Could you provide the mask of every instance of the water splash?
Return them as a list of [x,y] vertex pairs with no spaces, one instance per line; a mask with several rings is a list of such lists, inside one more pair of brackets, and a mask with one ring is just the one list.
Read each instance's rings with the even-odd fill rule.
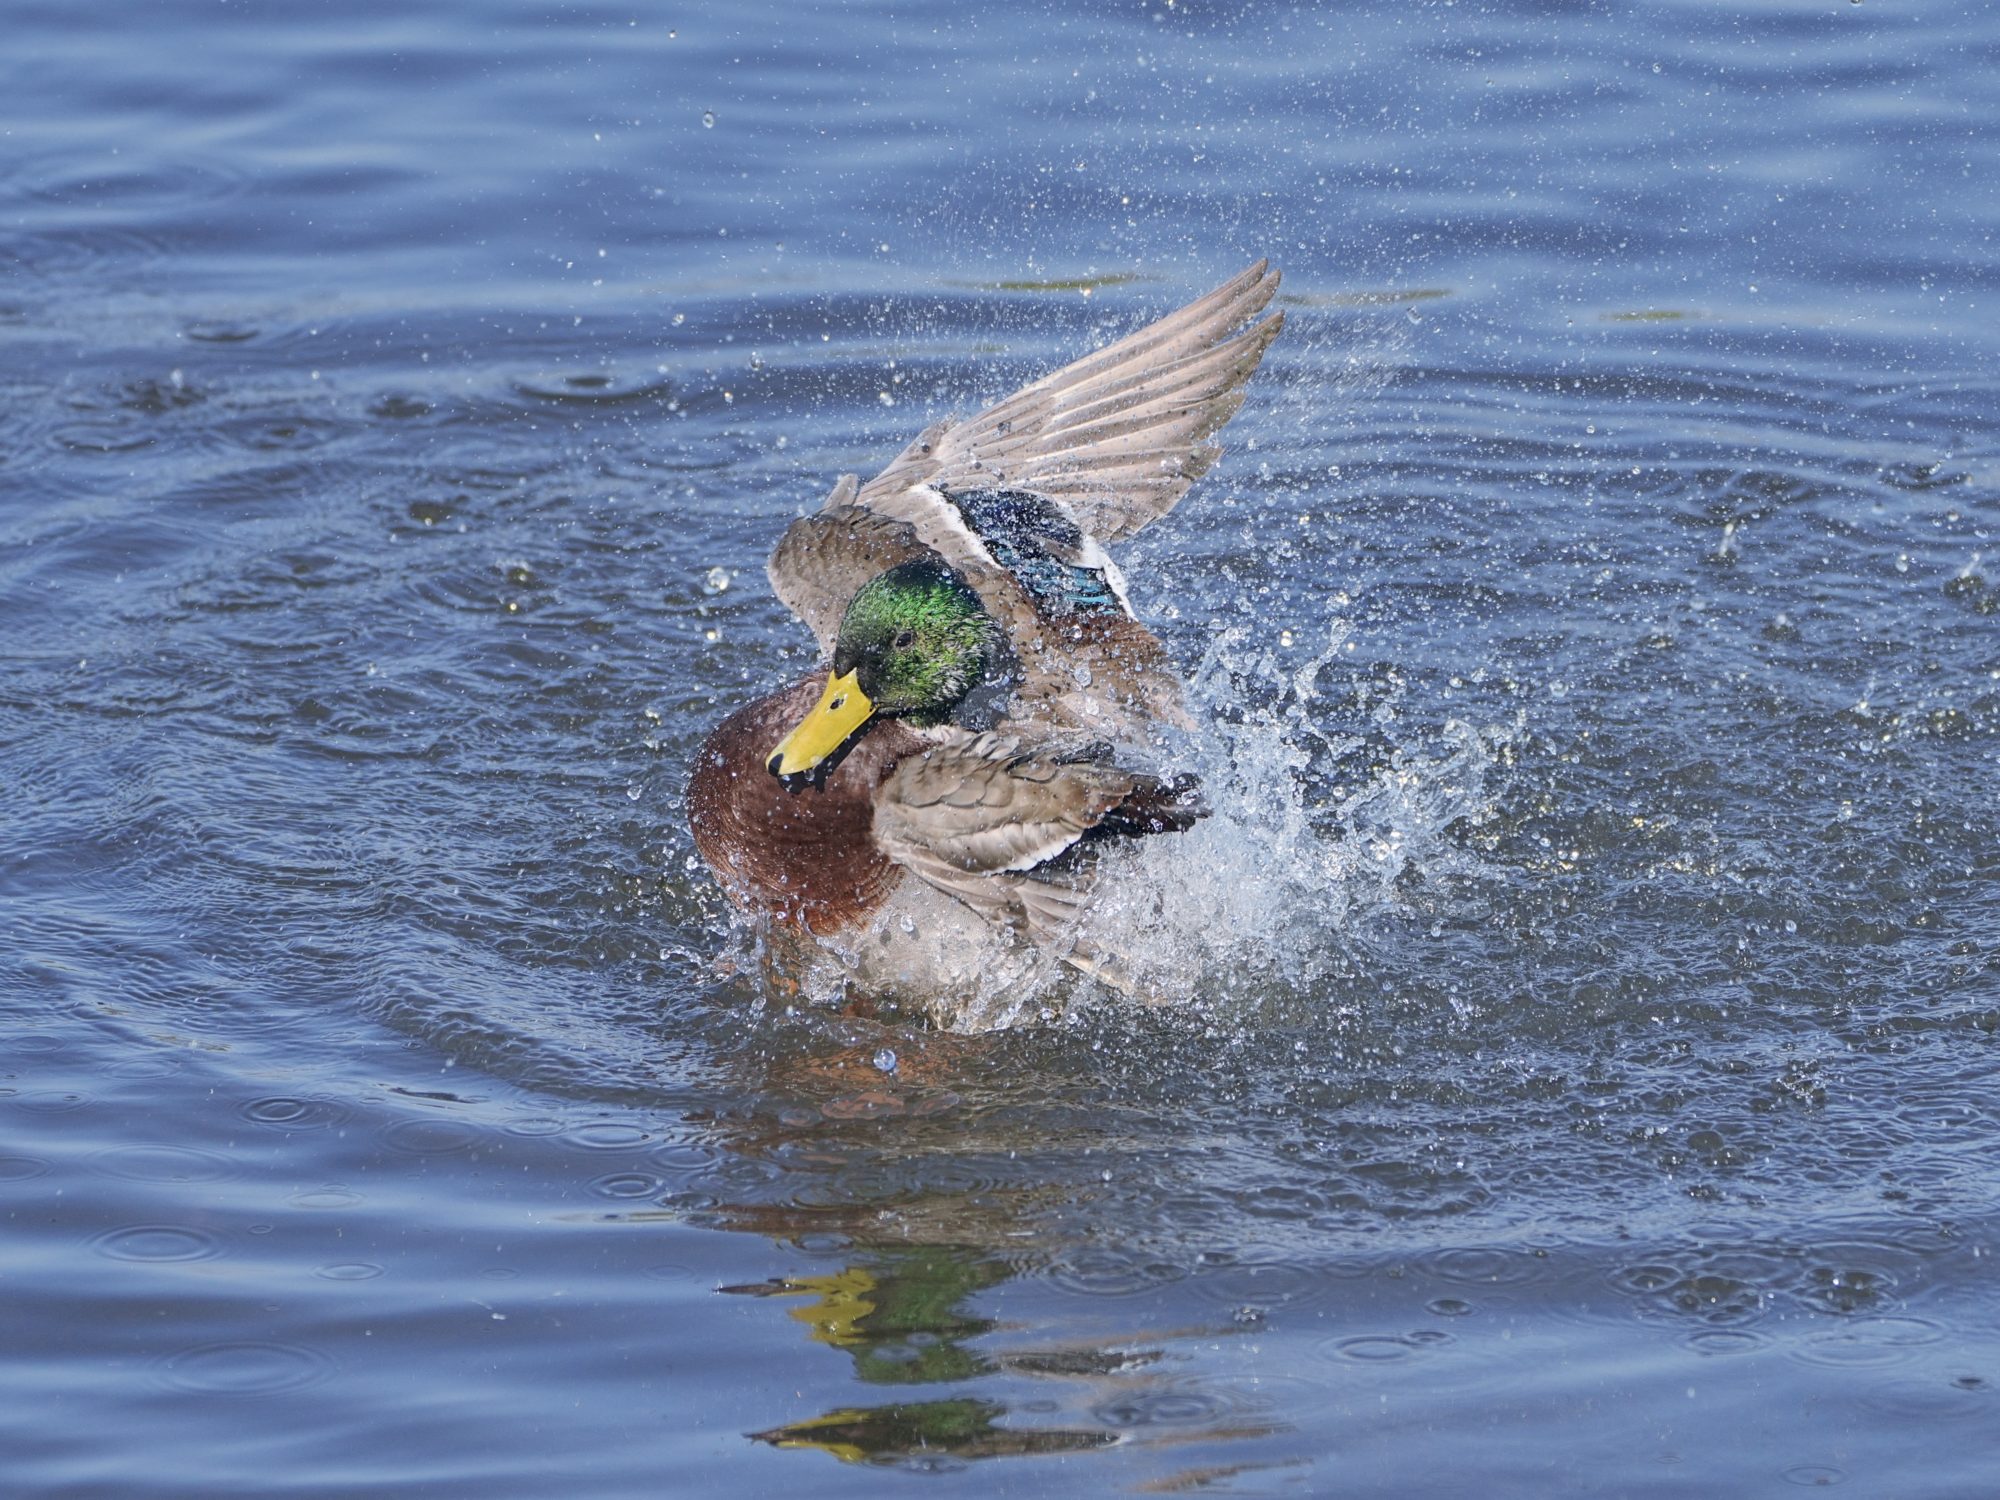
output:
[[[1140,996],[1152,1003],[1192,1009],[1220,1025],[1305,1018],[1326,1005],[1331,980],[1354,973],[1372,919],[1405,906],[1404,887],[1485,874],[1460,834],[1492,816],[1489,779],[1518,726],[1476,727],[1456,719],[1373,754],[1358,728],[1355,696],[1329,686],[1329,678],[1351,657],[1351,626],[1337,616],[1325,626],[1325,647],[1302,664],[1261,630],[1236,625],[1217,634],[1191,681],[1190,703],[1208,726],[1194,750],[1213,813],[1186,836],[1146,841],[1112,863],[1084,935],[1088,941],[1124,955]],[[1403,731],[1397,691],[1367,714],[1371,731]]]

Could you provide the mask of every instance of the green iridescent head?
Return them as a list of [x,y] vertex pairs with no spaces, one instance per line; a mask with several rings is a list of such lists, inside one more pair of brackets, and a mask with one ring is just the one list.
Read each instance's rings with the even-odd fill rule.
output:
[[919,728],[943,722],[986,674],[997,642],[997,626],[963,576],[940,562],[922,560],[905,563],[874,577],[857,592],[844,613],[831,668],[835,678],[852,672],[878,715],[903,718]]
[[922,560],[902,564],[870,579],[851,600],[843,616],[827,683],[818,705],[767,754],[767,768],[794,789],[824,776],[873,719],[899,717],[920,728],[944,723],[986,675],[999,649],[1000,629],[961,575],[941,562]]

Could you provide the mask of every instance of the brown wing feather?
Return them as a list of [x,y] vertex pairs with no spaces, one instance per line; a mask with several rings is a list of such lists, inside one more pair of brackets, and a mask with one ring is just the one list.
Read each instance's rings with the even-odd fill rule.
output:
[[1017,738],[989,733],[931,747],[901,762],[876,795],[873,827],[876,842],[893,860],[916,851],[957,871],[981,875],[1028,870],[1060,854],[1128,798],[1143,777],[1102,761],[1065,758],[1057,751],[1025,749]]
[[1052,945],[1073,965],[1121,988],[1129,984],[1116,954],[1096,950],[1076,932],[1094,881],[1091,867],[1049,869],[1048,863],[1096,833],[1143,834],[1185,831],[1203,812],[1191,781],[1168,783],[1103,760],[1102,749],[1066,752],[1053,746],[1025,747],[1018,739],[988,733],[933,746],[900,762],[875,795],[873,841],[888,859],[993,921],[1014,927],[1039,944]]
[[1245,382],[1282,326],[1282,312],[1243,328],[1267,306],[1279,284],[1279,274],[1260,261],[1194,303],[1028,386],[964,422],[932,426],[859,493],[861,503],[893,514],[907,509],[909,492],[921,485],[1020,487],[1058,498],[1088,534],[1106,541],[1129,536],[1166,513],[1220,452],[1207,441],[1240,407]]
[[844,503],[795,520],[782,535],[769,560],[767,570],[775,593],[814,633],[823,652],[830,652],[848,601],[871,577],[912,558],[929,554],[910,525],[856,505]]

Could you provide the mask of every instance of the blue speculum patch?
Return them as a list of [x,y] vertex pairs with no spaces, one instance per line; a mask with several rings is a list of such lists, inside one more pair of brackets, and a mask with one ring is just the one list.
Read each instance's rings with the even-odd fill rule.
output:
[[1125,613],[1104,569],[1074,561],[1088,540],[1079,527],[1053,500],[1031,491],[1007,489],[942,492],[994,558],[1018,580],[1044,612],[1056,616],[1103,611]]

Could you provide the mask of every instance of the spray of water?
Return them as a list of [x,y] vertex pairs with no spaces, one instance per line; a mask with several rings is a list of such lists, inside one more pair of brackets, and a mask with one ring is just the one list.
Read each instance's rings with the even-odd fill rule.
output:
[[[1325,625],[1324,648],[1303,662],[1251,626],[1235,626],[1217,634],[1192,680],[1191,702],[1209,728],[1192,748],[1213,813],[1184,837],[1146,840],[1107,868],[1099,902],[1085,928],[1087,941],[1123,955],[1140,998],[1240,1025],[1262,1014],[1297,1016],[1321,1002],[1331,977],[1355,967],[1358,941],[1378,915],[1400,907],[1399,888],[1415,874],[1430,880],[1481,873],[1462,833],[1492,815],[1488,781],[1510,729],[1478,729],[1457,720],[1373,759],[1360,758],[1351,696],[1331,686],[1351,653],[1350,627],[1338,617]],[[1370,725],[1395,731],[1400,723],[1394,699],[1372,707]]]
[[1334,979],[1366,971],[1370,928],[1404,909],[1408,885],[1426,889],[1486,874],[1464,834],[1492,816],[1491,776],[1518,727],[1478,728],[1454,719],[1429,732],[1405,726],[1395,694],[1370,703],[1366,721],[1377,747],[1386,731],[1391,748],[1374,750],[1354,731],[1357,695],[1337,685],[1351,656],[1351,627],[1338,617],[1323,624],[1323,647],[1306,658],[1249,624],[1217,633],[1191,681],[1190,706],[1203,729],[1176,759],[1199,773],[1211,814],[1187,834],[1147,839],[1106,853],[1098,868],[1094,904],[1074,937],[1075,950],[1113,958],[1130,986],[1131,999],[1109,986],[1083,983],[1062,960],[1063,949],[1016,944],[963,992],[942,1002],[935,1018],[955,1030],[985,1030],[1058,1019],[1137,1001],[1233,1031],[1315,1018],[1336,1004]]

